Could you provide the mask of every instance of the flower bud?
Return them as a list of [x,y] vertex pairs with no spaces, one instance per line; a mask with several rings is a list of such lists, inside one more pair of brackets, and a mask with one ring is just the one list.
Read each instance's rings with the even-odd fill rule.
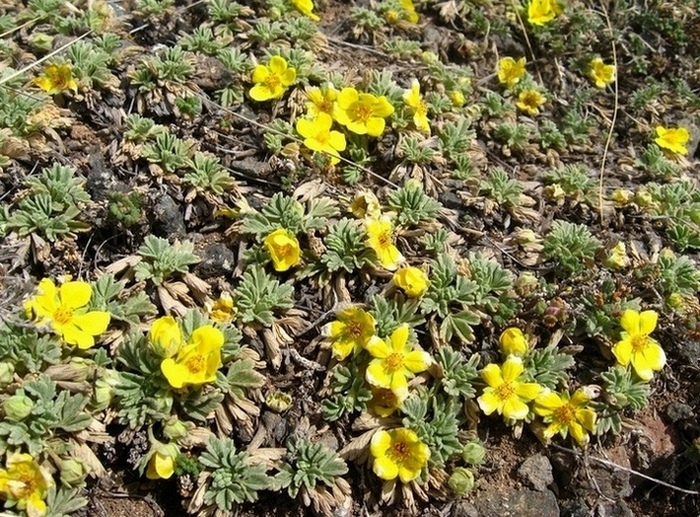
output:
[[28,397],[22,393],[18,393],[6,399],[3,403],[3,410],[7,419],[11,421],[17,422],[21,421],[30,415],[34,406],[34,402]]
[[171,316],[166,316],[156,319],[152,324],[148,336],[154,352],[161,357],[166,358],[174,356],[183,344],[183,336],[177,321]]
[[51,35],[40,33],[36,33],[29,37],[29,43],[33,51],[50,52],[52,49],[54,39]]
[[487,452],[485,448],[480,443],[476,441],[466,443],[463,449],[462,456],[465,462],[472,465],[480,465],[484,460]]
[[524,272],[519,275],[514,284],[515,289],[518,295],[522,296],[526,296],[532,293],[537,289],[539,285],[539,281],[536,275],[532,273],[528,272]]
[[173,441],[179,440],[185,437],[189,434],[190,429],[195,426],[190,422],[183,422],[177,419],[177,417],[172,417],[164,424],[163,431],[164,436]]
[[684,309],[686,304],[684,298],[680,293],[675,292],[668,295],[666,299],[666,304],[672,309],[676,310],[680,310]]
[[653,199],[651,193],[646,190],[639,189],[635,194],[635,202],[641,207],[645,207],[649,206],[653,203]]
[[0,362],[0,386],[8,384],[13,381],[15,369],[13,364],[8,362]]
[[529,345],[526,338],[520,329],[512,327],[505,330],[501,335],[499,339],[501,351],[505,356],[514,355],[520,357],[524,356],[529,350]]
[[114,392],[114,387],[118,381],[118,373],[114,370],[106,369],[96,378],[91,405],[92,408],[97,411],[101,411],[107,408],[111,402]]
[[471,470],[464,468],[456,468],[448,480],[448,487],[456,494],[461,496],[466,494],[475,488],[476,484],[473,472]]
[[267,396],[265,402],[268,407],[272,410],[278,413],[281,413],[285,411],[291,406],[292,402],[292,396],[285,392],[277,391]]
[[615,269],[625,268],[630,265],[630,260],[626,253],[626,247],[623,241],[619,241],[610,251],[610,253],[605,262],[608,267]]
[[86,467],[81,460],[71,458],[62,462],[60,466],[60,478],[62,483],[68,486],[77,487],[83,483],[88,472]]

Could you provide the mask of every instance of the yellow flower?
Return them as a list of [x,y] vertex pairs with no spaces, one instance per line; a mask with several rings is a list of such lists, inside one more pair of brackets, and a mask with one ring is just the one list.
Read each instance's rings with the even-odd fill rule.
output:
[[374,459],[373,464],[373,471],[379,478],[389,481],[398,477],[403,483],[407,483],[417,478],[426,466],[430,457],[430,451],[427,445],[420,441],[416,433],[406,428],[398,428],[387,431],[380,430],[373,435],[370,447],[370,452]]
[[616,269],[623,268],[629,266],[630,260],[626,253],[626,247],[624,242],[620,241],[611,249],[610,254],[607,258],[605,262],[606,266]]
[[480,407],[487,416],[495,411],[502,415],[509,420],[521,420],[526,418],[529,413],[529,408],[527,403],[535,399],[541,393],[542,388],[539,384],[524,382],[522,375],[524,367],[521,359],[510,355],[501,367],[495,364],[489,364],[482,370],[481,376],[488,386],[484,389],[484,393],[477,399]]
[[523,111],[533,116],[539,114],[539,108],[546,102],[546,98],[541,93],[534,89],[529,88],[520,92],[516,106]]
[[606,65],[601,58],[594,58],[590,64],[590,77],[595,83],[596,87],[601,88],[605,88],[605,86],[614,82],[615,78],[616,69],[614,65]]
[[595,411],[586,407],[591,399],[580,388],[570,397],[568,391],[560,394],[547,390],[535,399],[533,410],[535,414],[542,416],[545,423],[549,424],[543,433],[546,440],[551,439],[554,435],[559,434],[565,439],[570,431],[572,437],[580,447],[586,447],[590,439],[588,432],[594,432],[597,418]]
[[338,95],[334,117],[337,122],[347,127],[350,131],[361,135],[366,134],[376,137],[383,133],[386,123],[384,119],[393,114],[394,109],[385,96],[377,97],[371,94],[358,92],[355,88],[346,87]]
[[407,379],[413,377],[415,373],[426,371],[432,362],[432,358],[427,352],[416,350],[408,343],[409,331],[409,326],[404,324],[394,331],[386,341],[375,336],[370,339],[365,348],[373,358],[367,368],[365,378],[373,386],[392,390],[399,397],[405,397],[408,392],[408,384]]
[[282,56],[273,56],[270,60],[268,66],[260,64],[255,67],[252,73],[252,80],[255,84],[249,91],[250,96],[253,100],[262,102],[267,100],[280,98],[286,91],[296,80],[296,72],[295,68],[289,67],[287,62]]
[[337,315],[337,319],[324,327],[323,333],[332,340],[332,345],[333,355],[339,360],[343,360],[352,352],[358,353],[369,341],[374,336],[375,330],[375,320],[371,314],[363,310],[356,307],[350,307],[340,311]]
[[411,88],[404,92],[403,99],[406,105],[412,109],[413,113],[413,121],[416,128],[420,131],[430,136],[431,131],[427,114],[428,108],[420,93],[420,85],[418,81],[414,79],[411,84]]
[[78,89],[78,85],[72,76],[70,64],[53,64],[46,66],[42,75],[34,80],[35,84],[50,95],[54,95],[59,94],[66,90],[72,90],[77,93]]
[[511,57],[504,57],[498,61],[497,77],[500,83],[506,85],[507,89],[512,89],[522,78],[526,72],[525,66],[527,60],[523,57],[519,58],[517,61]]
[[38,288],[39,294],[25,302],[25,311],[29,317],[33,317],[39,325],[50,324],[54,332],[60,336],[68,344],[76,345],[83,350],[94,346],[95,342],[94,337],[106,331],[111,317],[108,312],[98,311],[87,312],[84,308],[89,302],[92,295],[92,288],[89,283],[80,281],[68,281],[57,288],[51,279],[46,278],[40,281]]
[[611,195],[611,199],[617,207],[623,207],[629,204],[633,201],[634,197],[634,193],[632,191],[625,189],[616,189]]
[[422,269],[411,266],[401,268],[394,273],[393,280],[394,284],[396,285],[404,291],[409,298],[418,298],[427,290],[429,283],[428,277]]
[[314,87],[307,90],[306,95],[309,100],[306,104],[307,112],[309,118],[315,118],[321,113],[325,113],[332,116],[333,115],[338,92],[335,89],[330,83],[328,86],[319,88],[320,87]]
[[233,299],[229,293],[224,292],[221,295],[208,309],[210,319],[218,323],[226,324],[232,321],[236,313]]
[[29,517],[43,517],[47,511],[47,507],[44,501],[48,490],[54,484],[52,478],[46,470],[35,462],[31,455],[27,454],[14,453],[8,456],[5,469],[0,469],[0,497],[15,504],[18,509],[25,510]]
[[222,363],[221,354],[221,348],[224,342],[224,336],[222,332],[209,324],[193,331],[189,343],[180,349],[174,358],[166,358],[161,363],[161,371],[172,387],[179,389],[187,385],[199,385],[214,381],[216,377],[216,372]]
[[174,473],[176,460],[179,454],[178,448],[176,444],[171,443],[166,445],[160,444],[156,446],[156,449],[149,459],[146,473],[147,479],[169,479]]
[[294,6],[297,11],[315,21],[319,21],[320,17],[313,13],[314,5],[313,0],[291,0],[292,5]]
[[384,418],[388,417],[395,412],[405,399],[404,395],[400,396],[388,389],[371,386],[372,398],[368,403],[368,408],[377,415]]
[[524,356],[529,350],[529,345],[527,340],[520,328],[512,327],[506,329],[500,336],[499,341],[502,353],[507,356],[512,355],[520,357]]
[[174,356],[178,351],[182,345],[184,340],[178,322],[171,316],[166,316],[156,319],[152,324],[148,336],[150,342],[155,353],[161,357],[165,358]]
[[448,96],[452,103],[453,107],[457,107],[457,108],[461,107],[465,104],[466,100],[463,93],[457,90],[453,90],[448,93]]
[[272,259],[274,269],[279,272],[286,271],[300,262],[300,247],[296,236],[285,229],[279,228],[268,235],[264,241],[264,245],[268,251]]
[[362,219],[366,217],[378,219],[381,215],[381,207],[375,194],[370,191],[363,191],[358,193],[357,193],[350,206],[350,212],[356,217]]
[[556,0],[531,0],[528,5],[527,12],[529,24],[541,26],[553,20],[557,15],[561,13],[561,9]]
[[383,217],[379,219],[368,219],[365,223],[365,227],[368,235],[367,246],[373,249],[379,261],[383,267],[389,270],[393,270],[397,269],[400,263],[404,261],[404,258],[398,249],[393,243],[392,224],[388,218]]
[[338,131],[330,129],[333,123],[331,116],[326,113],[319,113],[315,119],[311,120],[303,118],[298,119],[296,123],[296,130],[304,138],[304,145],[313,151],[326,153],[331,156],[330,163],[335,164],[340,161],[339,152],[345,150],[346,146],[345,136]]
[[620,365],[625,366],[631,363],[635,372],[642,380],[647,381],[652,379],[654,371],[660,371],[666,363],[665,353],[655,339],[649,337],[656,327],[658,315],[655,311],[644,311],[640,313],[636,311],[627,309],[621,317],[621,325],[624,330],[621,334],[622,340],[612,347],[612,352]]
[[679,154],[687,154],[687,150],[686,145],[690,139],[690,135],[688,131],[685,127],[671,128],[666,128],[662,126],[657,126],[655,129],[657,136],[654,141],[660,147]]

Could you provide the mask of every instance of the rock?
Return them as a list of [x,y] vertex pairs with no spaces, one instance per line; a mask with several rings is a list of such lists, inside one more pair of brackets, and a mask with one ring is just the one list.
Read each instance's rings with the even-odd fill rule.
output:
[[[596,461],[590,461],[590,479],[588,482],[589,488],[592,492],[598,491],[603,495],[615,500],[628,497],[632,494],[633,489],[630,483],[630,473],[626,471],[605,465]],[[607,460],[622,467],[631,468],[630,459],[624,446],[617,446],[606,451],[607,455]],[[594,484],[592,480],[596,480],[597,488]]]
[[528,486],[538,491],[544,491],[554,480],[552,473],[552,466],[548,458],[542,455],[538,454],[527,459],[523,462],[517,472],[521,480]]
[[610,502],[606,501],[602,501],[596,505],[596,515],[603,515],[606,517],[634,517],[634,513],[632,511],[624,501],[616,501]]
[[566,500],[560,501],[560,509],[562,517],[588,517],[592,514],[591,510],[584,500],[580,499],[573,500]]
[[154,223],[154,227],[159,233],[163,234],[168,238],[179,238],[185,236],[185,226],[184,217],[179,210],[179,206],[171,196],[163,194],[153,208]]
[[107,199],[109,191],[115,180],[113,171],[107,167],[104,158],[99,149],[94,147],[87,150],[90,152],[88,159],[89,171],[87,175],[86,189],[93,201],[101,201]]
[[470,502],[463,500],[457,500],[454,504],[450,513],[450,517],[480,517],[476,507]]
[[236,261],[234,253],[227,246],[222,243],[215,243],[206,247],[201,255],[202,260],[197,266],[195,270],[196,274],[201,278],[206,279],[221,276],[225,276],[231,274],[234,270]]
[[478,494],[475,503],[479,517],[559,517],[560,513],[555,495],[549,489],[542,492],[527,489],[515,490],[491,489]]
[[[665,424],[656,412],[646,411],[637,418],[639,432],[636,436],[637,443],[634,449],[634,467],[649,475],[654,475],[681,446],[681,439],[678,432],[674,426]],[[633,483],[640,483],[642,478],[634,478]]]
[[686,420],[691,420],[695,418],[694,413],[692,407],[679,401],[675,401],[668,404],[666,408],[666,416],[674,423],[679,421]]

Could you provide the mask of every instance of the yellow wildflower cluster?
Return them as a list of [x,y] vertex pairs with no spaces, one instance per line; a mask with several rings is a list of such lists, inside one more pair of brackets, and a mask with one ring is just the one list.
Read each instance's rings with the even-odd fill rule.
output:
[[530,0],[530,1],[527,7],[527,17],[530,24],[537,26],[542,26],[548,23],[563,12],[562,6],[559,4],[558,0]]
[[507,88],[512,90],[515,86],[526,74],[526,68],[525,70],[526,61],[524,57],[519,58],[517,61],[511,57],[505,57],[498,60],[497,71],[497,76],[500,83],[505,85]]
[[511,421],[524,420],[530,412],[528,404],[540,395],[543,388],[539,384],[528,382],[523,374],[524,370],[523,362],[519,357],[510,355],[501,366],[491,363],[482,370],[481,375],[487,386],[482,394],[477,400],[480,407],[487,416],[496,412]]
[[648,381],[652,379],[654,371],[660,371],[666,363],[666,357],[663,350],[656,340],[649,336],[657,326],[658,314],[654,311],[644,311],[640,313],[633,310],[626,310],[621,317],[621,325],[624,330],[621,334],[621,340],[611,350],[620,365],[625,366],[630,365],[641,380]]
[[431,129],[427,115],[428,109],[427,105],[423,99],[420,90],[420,83],[414,79],[411,84],[411,88],[405,91],[403,97],[405,104],[413,111],[413,122],[416,128],[427,135],[431,135]]
[[148,337],[153,351],[163,359],[161,363],[161,371],[172,388],[180,389],[192,385],[196,386],[214,381],[218,370],[222,363],[221,350],[224,343],[224,335],[220,330],[209,324],[198,328],[193,331],[186,343],[178,322],[171,316],[166,316],[156,320],[151,326]]
[[536,398],[533,409],[534,413],[543,417],[543,421],[548,425],[543,434],[544,439],[548,441],[558,433],[565,439],[569,433],[580,447],[586,447],[590,441],[589,432],[594,432],[597,418],[595,411],[587,407],[591,399],[583,390],[579,389],[571,397],[567,391],[560,394],[547,390]]
[[419,438],[415,432],[405,428],[397,428],[386,431],[381,429],[373,435],[370,446],[370,453],[374,459],[372,466],[374,472],[379,478],[390,481],[398,478],[404,483],[408,483],[418,477],[430,458],[430,449]]
[[299,263],[301,259],[301,252],[299,242],[294,234],[283,228],[279,228],[271,233],[264,239],[263,243],[272,260],[274,269],[279,272],[283,272],[288,270]]
[[313,12],[314,8],[313,0],[291,0],[291,3],[296,10],[305,16],[315,21],[320,21],[320,17]]
[[409,266],[401,268],[395,272],[392,280],[395,285],[403,290],[406,295],[410,298],[420,298],[425,292],[429,285],[429,280],[427,274],[422,269],[412,266]]
[[34,80],[34,83],[40,88],[50,95],[57,95],[67,90],[71,90],[77,93],[78,89],[78,84],[72,76],[71,66],[68,64],[52,64],[46,66],[42,75]]
[[259,102],[281,98],[286,91],[296,81],[296,69],[288,66],[286,59],[280,56],[272,56],[267,65],[259,64],[255,67],[252,73],[252,81],[255,85],[250,89],[249,94],[252,99]]
[[604,88],[609,84],[613,83],[615,79],[616,69],[614,65],[606,65],[601,58],[594,58],[590,64],[590,76],[597,88]]
[[375,218],[368,218],[365,222],[365,229],[368,235],[367,246],[374,251],[381,265],[388,270],[396,270],[405,259],[394,243],[393,230],[393,225],[390,219],[386,216],[382,216]]
[[100,311],[88,311],[86,307],[89,303],[92,296],[92,288],[89,283],[80,281],[68,281],[57,287],[51,279],[45,278],[38,285],[39,294],[27,301],[24,306],[26,315],[40,325],[49,325],[55,334],[61,337],[65,343],[77,346],[81,349],[87,349],[95,345],[95,337],[105,332],[110,322],[111,317],[108,312]]
[[690,139],[690,133],[685,127],[671,128],[666,128],[662,126],[656,126],[655,131],[657,136],[654,141],[660,147],[673,153],[686,155],[688,152],[686,145]]
[[419,18],[412,0],[398,0],[397,4],[398,4],[397,8],[391,8],[386,11],[384,15],[386,20],[391,24],[397,24],[401,22],[412,24],[418,23]]

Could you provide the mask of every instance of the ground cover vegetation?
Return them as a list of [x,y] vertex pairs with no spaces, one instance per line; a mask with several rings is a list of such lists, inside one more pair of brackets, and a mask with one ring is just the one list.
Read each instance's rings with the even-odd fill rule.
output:
[[700,195],[698,169],[700,130],[700,5],[694,0],[598,3],[590,1],[334,0],[123,0],[0,0],[0,416],[0,500],[4,516],[135,515],[503,515],[507,507],[521,515],[695,515],[699,512],[700,410]]

